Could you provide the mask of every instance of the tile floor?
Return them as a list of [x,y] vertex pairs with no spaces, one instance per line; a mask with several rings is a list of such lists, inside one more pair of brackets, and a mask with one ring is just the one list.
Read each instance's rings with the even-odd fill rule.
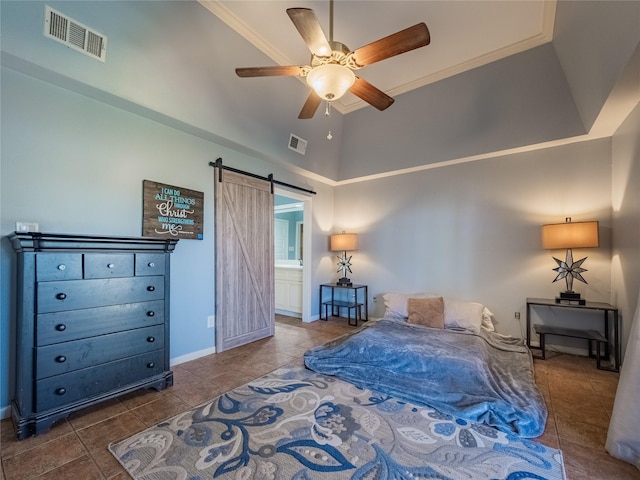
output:
[[[205,357],[173,367],[175,386],[162,392],[142,391],[81,411],[58,423],[47,434],[17,442],[10,418],[0,421],[1,459],[0,480],[53,479],[57,480],[128,479],[128,475],[107,450],[108,443],[121,440],[156,423],[202,403],[285,364],[299,360],[306,349],[325,342],[351,329],[345,319],[331,319],[327,322],[302,323],[297,319],[277,316],[276,336],[225,352]],[[611,480],[640,479],[640,472],[634,467],[611,457],[603,450],[618,377],[615,373],[596,370],[595,361],[586,358],[550,353],[546,361],[536,360],[536,380],[546,399],[550,414],[545,433],[537,441],[563,450],[568,479]]]

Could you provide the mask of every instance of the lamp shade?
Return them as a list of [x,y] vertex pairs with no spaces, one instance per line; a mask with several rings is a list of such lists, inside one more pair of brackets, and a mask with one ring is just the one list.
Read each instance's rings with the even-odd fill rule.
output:
[[330,240],[330,247],[332,251],[352,251],[357,250],[358,246],[358,238],[357,234],[352,234],[343,233],[331,235]]
[[355,81],[355,74],[349,68],[336,64],[324,64],[314,68],[307,74],[307,82],[322,99],[330,101],[336,100],[343,96]]
[[570,222],[555,224],[542,225],[542,244],[544,249],[561,249],[584,248],[599,247],[598,224],[597,220],[588,222]]

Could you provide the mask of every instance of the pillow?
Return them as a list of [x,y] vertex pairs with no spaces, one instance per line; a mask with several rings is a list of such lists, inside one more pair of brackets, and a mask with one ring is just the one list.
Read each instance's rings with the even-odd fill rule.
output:
[[444,328],[461,328],[476,332],[479,331],[483,321],[483,315],[484,305],[474,302],[470,302],[447,298],[444,299]]
[[444,326],[444,302],[442,297],[434,297],[430,298],[409,298],[407,301],[408,323],[423,325],[429,327],[442,329]]
[[397,293],[387,293],[383,295],[385,307],[385,318],[404,319],[408,318],[407,302],[409,298],[425,298],[436,297],[437,295],[426,293],[407,294]]
[[[495,331],[493,323],[493,314],[483,305],[479,303],[459,300],[448,297],[443,297],[444,303],[444,328],[462,328],[477,332],[482,327],[489,331]],[[408,316],[407,303],[410,298],[434,298],[439,296],[431,293],[417,293],[413,294],[393,293],[387,293],[383,295],[385,307],[385,318],[405,320]]]
[[494,317],[493,313],[486,307],[484,307],[482,314],[482,321],[481,326],[488,331],[493,332],[495,332],[494,322],[493,324]]

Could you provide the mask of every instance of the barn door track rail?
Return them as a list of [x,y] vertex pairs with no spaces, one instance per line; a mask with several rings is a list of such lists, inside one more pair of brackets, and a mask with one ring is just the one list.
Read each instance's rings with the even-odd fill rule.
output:
[[316,195],[315,191],[294,185],[274,179],[273,174],[270,174],[266,177],[234,168],[226,165],[223,165],[222,158],[218,158],[215,162],[209,162],[210,167],[218,168],[218,181],[222,183],[222,172],[225,170],[244,175],[254,178],[270,182],[271,186],[271,194],[274,194],[274,185],[278,185]]

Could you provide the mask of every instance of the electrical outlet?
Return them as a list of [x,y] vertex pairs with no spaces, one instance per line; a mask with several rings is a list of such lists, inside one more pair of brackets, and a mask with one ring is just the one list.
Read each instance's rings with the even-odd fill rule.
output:
[[207,328],[214,328],[215,326],[215,316],[213,315],[209,315],[207,318]]
[[520,312],[515,312],[515,316],[514,314],[516,320],[520,320]]

